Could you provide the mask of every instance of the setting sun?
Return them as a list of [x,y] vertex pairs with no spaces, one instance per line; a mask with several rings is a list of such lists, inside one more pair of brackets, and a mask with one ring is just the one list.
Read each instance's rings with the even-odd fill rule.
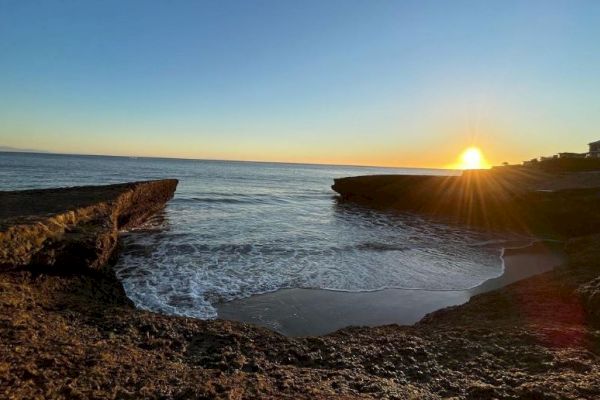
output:
[[468,147],[461,155],[459,161],[457,165],[457,169],[461,169],[465,170],[472,169],[483,169],[490,168],[484,157],[480,149],[476,147]]

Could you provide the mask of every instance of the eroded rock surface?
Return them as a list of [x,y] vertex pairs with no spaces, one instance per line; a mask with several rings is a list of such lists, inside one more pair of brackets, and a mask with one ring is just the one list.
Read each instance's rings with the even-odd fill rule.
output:
[[27,268],[3,270],[0,277],[0,399],[211,399],[303,398],[308,399],[430,399],[449,398],[472,399],[600,399],[600,321],[596,309],[600,271],[600,235],[569,239],[566,249],[570,262],[564,267],[473,298],[465,305],[438,311],[412,327],[392,325],[373,328],[347,328],[323,337],[288,338],[263,328],[230,321],[206,321],[157,314],[132,308],[118,283],[109,273],[55,275],[33,273]]
[[161,180],[114,185],[81,187],[58,189],[0,192],[0,270],[12,269],[25,267],[43,272],[59,273],[84,269],[97,269],[106,265],[116,249],[118,231],[138,224],[162,208],[168,200],[172,198],[177,185],[177,180]]

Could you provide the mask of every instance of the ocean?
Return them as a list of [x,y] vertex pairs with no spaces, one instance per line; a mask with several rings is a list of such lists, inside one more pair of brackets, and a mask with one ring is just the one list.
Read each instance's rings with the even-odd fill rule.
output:
[[448,174],[452,171],[246,162],[16,153],[0,153],[0,189],[8,190],[103,184],[176,177],[180,182],[175,197],[162,212],[137,229],[122,233],[124,246],[115,270],[128,295],[138,307],[159,312],[208,319],[218,317],[217,304],[290,288],[311,288],[350,292],[361,292],[397,288],[447,291],[469,289],[502,274],[501,246],[508,238],[437,223],[416,215],[372,210],[339,202],[330,187],[334,178],[370,174]]

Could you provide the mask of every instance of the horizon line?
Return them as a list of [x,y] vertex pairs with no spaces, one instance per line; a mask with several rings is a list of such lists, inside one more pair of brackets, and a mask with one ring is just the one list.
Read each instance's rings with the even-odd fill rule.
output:
[[[83,153],[65,153],[42,150],[34,150],[13,148],[8,146],[0,146],[0,153],[16,153],[65,156],[109,157],[137,159],[157,159],[172,160],[195,161],[229,162],[246,163],[282,164],[297,165],[331,166],[344,167],[369,168],[398,169],[415,169],[428,170],[451,171],[463,171],[459,169],[436,167],[411,167],[371,165],[355,164],[316,163],[304,162],[278,161],[252,160],[219,159],[205,158],[172,157],[162,156],[146,156],[124,155],[105,154]],[[13,150],[6,150],[7,147]]]

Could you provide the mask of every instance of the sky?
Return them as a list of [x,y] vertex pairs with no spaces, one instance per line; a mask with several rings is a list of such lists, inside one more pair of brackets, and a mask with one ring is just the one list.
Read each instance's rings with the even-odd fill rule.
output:
[[600,140],[600,1],[494,1],[278,0],[160,1],[0,0],[0,146],[70,153],[419,167],[448,167],[466,147],[479,146],[490,164],[520,161],[561,151],[586,152],[588,142]]

